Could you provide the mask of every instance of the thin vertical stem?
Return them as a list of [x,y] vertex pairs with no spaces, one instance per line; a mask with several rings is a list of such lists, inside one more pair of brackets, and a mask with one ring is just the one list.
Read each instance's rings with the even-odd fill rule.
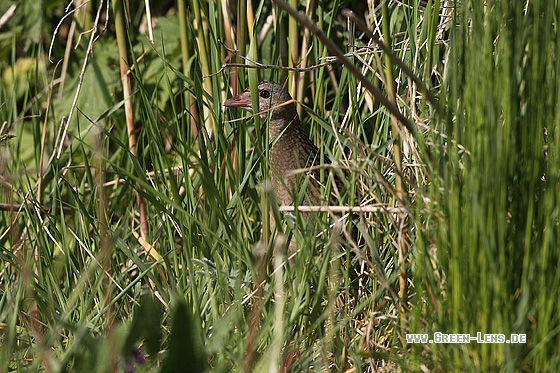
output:
[[[290,53],[290,57],[288,60],[289,67],[295,67],[299,58],[298,53],[299,49],[298,26],[297,20],[292,17],[289,17],[288,26],[288,46]],[[288,89],[292,97],[296,97],[296,81],[298,77],[296,72],[290,70],[288,73]],[[297,9],[298,7],[298,0],[290,0],[289,3],[292,8]]]
[[126,24],[124,17],[124,13],[122,0],[117,0],[112,2],[115,19],[115,26],[119,55],[120,76],[123,90],[124,105],[129,143],[129,149],[132,155],[136,155],[136,145],[135,130],[131,97],[131,88],[130,77],[128,74],[129,65],[128,56]]
[[[400,315],[401,322],[405,320],[405,312],[407,301],[407,283],[408,279],[407,268],[407,264],[408,250],[405,233],[406,232],[404,220],[405,216],[401,215],[396,223],[399,225],[399,234],[397,242],[398,248],[398,257],[400,269],[399,288],[401,302]],[[395,176],[395,189],[399,201],[404,201],[407,195],[402,178],[402,140],[400,134],[400,130],[397,119],[392,113],[391,120],[392,129],[395,139],[393,146],[393,154],[396,171]],[[396,90],[393,72],[393,67],[390,55],[384,54],[385,65],[384,74],[385,72],[386,87],[388,98],[393,105],[397,106],[396,97]],[[391,39],[389,27],[389,19],[387,3],[383,1],[382,8],[382,29],[385,45],[391,47]]]
[[[189,45],[189,40],[186,21],[188,16],[185,5],[185,0],[177,0],[179,24],[180,40],[183,72],[187,77],[192,78],[192,74],[188,70],[188,61],[190,60]],[[196,100],[189,91],[185,89],[184,98],[185,105],[189,106],[190,116],[190,127],[193,137],[196,138],[198,133],[197,120],[197,111]]]
[[[252,24],[249,24],[247,17],[247,2],[243,1],[239,1],[237,11],[237,45],[238,53],[236,57],[237,59],[236,63],[243,63],[241,56],[246,56],[247,49],[246,48],[246,42],[247,28],[252,29]],[[237,68],[237,77],[244,77],[245,73],[244,68]],[[236,88],[238,83],[239,79],[236,79],[234,83]],[[234,92],[236,94],[239,92],[235,89]]]
[[[130,77],[128,73],[128,56],[126,24],[124,16],[124,12],[122,0],[116,0],[112,2],[115,19],[115,27],[119,56],[120,77],[123,89],[123,94],[125,113],[129,143],[129,150],[132,155],[136,155],[136,144],[135,129],[131,96],[131,88]],[[146,238],[148,234],[148,227],[146,219],[146,208],[141,196],[137,191],[136,199],[140,217],[140,225],[142,237]]]
[[[308,51],[309,45],[311,41],[311,35],[310,30],[306,28],[303,33],[300,58],[300,68],[305,69],[308,65]],[[304,75],[300,74],[296,81],[297,90],[296,97],[297,102],[303,102],[304,86]],[[314,0],[310,0],[307,4],[306,9],[306,14],[310,17],[312,9],[315,9],[315,4]],[[301,115],[301,105],[297,105],[298,115]]]
[[[196,30],[197,34],[198,56],[202,71],[203,76],[211,74],[209,60],[207,38],[205,32],[205,22],[202,15],[200,3],[196,0],[191,2],[195,19]],[[202,123],[207,123],[206,127],[210,134],[214,129],[214,116],[209,115],[208,108],[200,104],[199,107],[203,107],[204,112],[203,116]],[[212,91],[211,82],[208,78],[207,80],[203,80],[203,86],[205,91],[211,94]],[[211,119],[206,122],[205,118]]]

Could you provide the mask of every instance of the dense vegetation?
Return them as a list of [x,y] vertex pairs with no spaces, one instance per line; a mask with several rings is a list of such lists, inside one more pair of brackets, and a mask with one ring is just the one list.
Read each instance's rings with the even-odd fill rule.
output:
[[[560,37],[558,26],[560,7],[557,0],[431,1],[253,1],[161,1],[148,10],[142,1],[1,1],[0,7],[0,371],[127,371],[362,372],[385,371],[556,371],[560,365],[559,267],[560,227]],[[266,123],[221,105],[227,97],[262,80],[284,83],[297,101],[303,124],[331,165],[320,172],[328,194],[335,173],[344,183],[336,206],[312,212],[278,206],[270,189]],[[411,343],[409,333],[436,333],[525,335],[526,343]],[[285,242],[296,239],[298,251],[292,260],[286,260]]]

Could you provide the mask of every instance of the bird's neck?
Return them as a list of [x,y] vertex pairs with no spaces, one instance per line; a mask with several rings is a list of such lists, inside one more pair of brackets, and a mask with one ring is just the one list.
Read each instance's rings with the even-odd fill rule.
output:
[[289,117],[272,117],[268,124],[269,140],[271,143],[275,143],[281,140],[286,140],[294,134],[299,133],[302,129],[299,119],[296,115]]
[[291,119],[283,118],[271,118],[269,125],[269,141],[271,145],[269,156],[271,165],[281,174],[288,171],[299,168],[306,167],[307,161],[310,156],[308,146],[303,146],[309,142],[305,140],[307,137],[296,113]]

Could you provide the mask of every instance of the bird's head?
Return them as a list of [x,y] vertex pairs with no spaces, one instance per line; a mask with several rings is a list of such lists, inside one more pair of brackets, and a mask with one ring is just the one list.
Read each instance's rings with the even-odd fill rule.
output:
[[[260,117],[264,120],[270,117],[272,120],[293,118],[296,112],[293,100],[289,93],[279,84],[268,82],[262,82],[258,84],[259,112]],[[252,106],[251,93],[248,88],[242,93],[229,99],[222,104],[227,107],[237,107],[253,113]]]

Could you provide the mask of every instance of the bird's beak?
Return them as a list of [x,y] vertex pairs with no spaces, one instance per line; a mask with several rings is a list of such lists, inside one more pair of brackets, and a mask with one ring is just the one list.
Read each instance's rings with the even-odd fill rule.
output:
[[227,100],[223,103],[223,106],[228,107],[237,107],[251,112],[252,110],[252,103],[251,99],[244,94],[239,94]]

